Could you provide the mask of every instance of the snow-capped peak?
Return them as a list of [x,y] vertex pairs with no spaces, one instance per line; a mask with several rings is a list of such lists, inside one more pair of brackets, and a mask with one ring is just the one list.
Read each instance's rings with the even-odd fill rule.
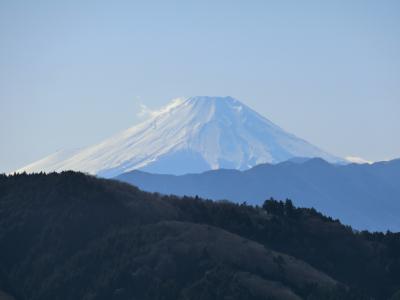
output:
[[140,169],[157,173],[178,174],[200,172],[212,169],[222,168],[245,169],[261,163],[277,163],[295,157],[320,157],[331,162],[338,162],[342,160],[327,153],[299,138],[286,132],[241,102],[231,97],[219,97],[197,96],[198,97],[178,98],[173,100],[167,105],[159,110],[151,112],[147,120],[120,133],[96,145],[74,152],[70,152],[66,155],[53,155],[18,170],[30,172],[43,171],[79,170],[106,177],[112,177],[131,170]]

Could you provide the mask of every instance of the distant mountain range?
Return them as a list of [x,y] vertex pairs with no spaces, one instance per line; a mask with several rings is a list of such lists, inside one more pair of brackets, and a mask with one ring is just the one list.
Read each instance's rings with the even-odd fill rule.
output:
[[152,112],[147,120],[112,137],[98,144],[79,150],[74,151],[66,150],[60,151],[20,169],[16,172],[47,172],[67,170],[73,170],[86,172],[108,178],[137,169],[156,173],[175,174],[196,173],[214,169],[226,168],[244,170],[261,163],[278,163],[294,157],[320,157],[331,162],[343,162],[341,158],[336,157],[285,131],[239,101],[231,97],[202,97],[178,98],[159,111]]
[[400,159],[372,164],[353,164],[343,165],[331,164],[321,159],[295,159],[274,165],[270,164],[262,164],[245,171],[223,169],[205,172],[201,174],[189,174],[180,176],[152,174],[141,171],[134,171],[119,175],[116,179],[133,184],[146,191],[180,195],[198,196],[215,200],[226,199],[234,201],[260,205],[266,199],[272,197],[279,199],[290,198],[296,205],[306,207],[313,207],[357,229],[400,231]]

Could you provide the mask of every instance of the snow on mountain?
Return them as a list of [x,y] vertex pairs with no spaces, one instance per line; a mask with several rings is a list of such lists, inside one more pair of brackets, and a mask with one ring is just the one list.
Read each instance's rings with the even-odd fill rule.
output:
[[261,163],[278,163],[296,157],[319,157],[331,162],[342,162],[343,160],[327,153],[305,141],[293,135],[288,133],[242,103],[232,97],[190,97],[176,99],[163,108],[150,114],[147,120],[120,133],[98,144],[77,151],[59,152],[27,166],[17,171],[35,172],[44,171],[78,170],[105,177],[113,177],[125,172],[137,169],[141,169],[149,172],[174,174],[195,173],[212,169],[227,168],[244,170]]
[[349,156],[345,157],[346,161],[347,161],[351,163],[360,164],[372,164],[373,162],[360,157],[354,156]]

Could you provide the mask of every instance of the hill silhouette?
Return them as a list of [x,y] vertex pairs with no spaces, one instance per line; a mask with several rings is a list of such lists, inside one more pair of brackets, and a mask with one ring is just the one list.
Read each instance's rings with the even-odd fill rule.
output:
[[0,176],[0,291],[17,299],[268,299],[387,299],[400,290],[400,235],[393,233],[379,233],[357,232],[335,220],[325,217],[313,209],[295,208],[290,201],[281,202],[269,199],[260,207],[187,197],[165,196],[143,192],[136,188],[116,181],[101,179],[74,172],[48,174]]

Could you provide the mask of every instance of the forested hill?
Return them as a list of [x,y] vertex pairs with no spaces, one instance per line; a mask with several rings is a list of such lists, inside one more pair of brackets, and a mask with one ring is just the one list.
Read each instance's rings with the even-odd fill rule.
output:
[[400,299],[400,235],[393,233],[358,233],[334,220],[323,216],[313,209],[295,208],[291,202],[266,201],[262,207],[204,200],[197,198],[165,196],[143,192],[134,187],[115,181],[96,178],[79,173],[65,172],[60,174],[0,176],[0,296],[7,295],[17,300],[92,299],[196,299],[200,300],[227,299]]

